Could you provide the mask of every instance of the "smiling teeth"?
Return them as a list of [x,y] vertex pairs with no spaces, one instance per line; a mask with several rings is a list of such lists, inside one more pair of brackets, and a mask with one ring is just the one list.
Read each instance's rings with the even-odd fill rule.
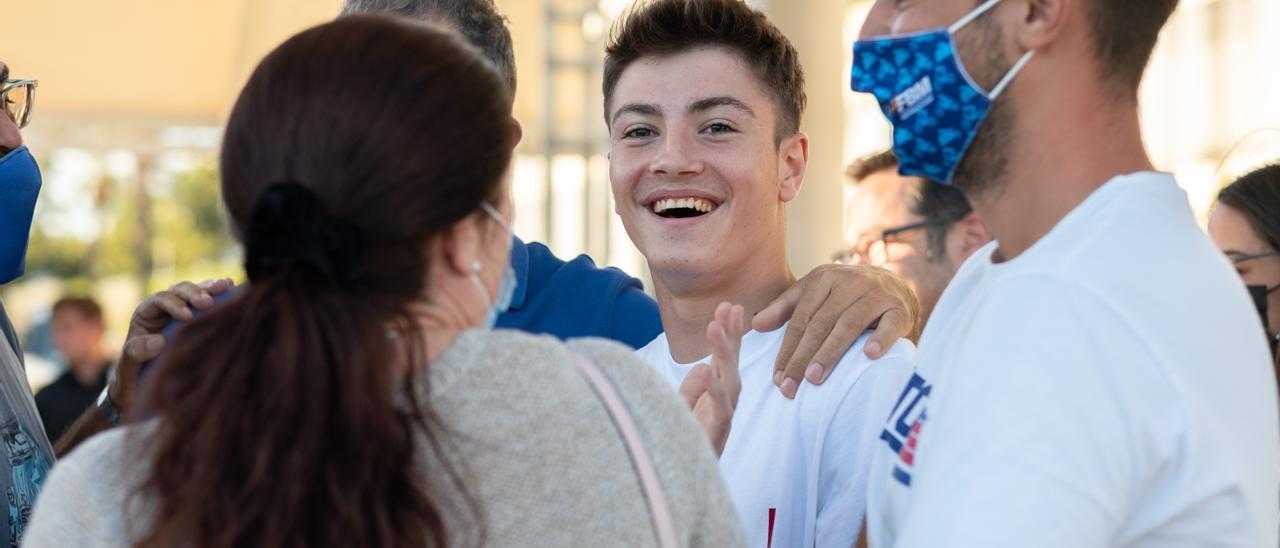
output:
[[659,200],[653,204],[653,209],[655,213],[661,213],[668,210],[675,209],[692,209],[704,213],[709,213],[715,207],[710,201],[698,198],[682,198],[680,199],[667,199]]

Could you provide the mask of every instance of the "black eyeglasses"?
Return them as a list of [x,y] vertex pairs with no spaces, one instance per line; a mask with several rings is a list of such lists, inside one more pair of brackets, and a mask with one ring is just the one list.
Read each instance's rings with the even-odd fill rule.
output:
[[1270,252],[1252,255],[1242,255],[1230,257],[1229,258],[1232,264],[1237,266],[1242,263],[1258,259],[1280,256],[1280,251],[1275,252]]
[[838,264],[855,264],[859,263],[875,265],[883,265],[889,262],[888,245],[892,243],[902,243],[906,240],[902,236],[910,232],[935,226],[951,224],[955,220],[940,218],[918,222],[888,229],[881,232],[878,238],[865,238],[853,246],[845,249],[840,250],[833,254],[832,261]]
[[38,84],[37,80],[24,80],[4,79],[0,88],[0,103],[6,115],[17,124],[19,129],[24,128],[29,124],[34,103],[35,93]]

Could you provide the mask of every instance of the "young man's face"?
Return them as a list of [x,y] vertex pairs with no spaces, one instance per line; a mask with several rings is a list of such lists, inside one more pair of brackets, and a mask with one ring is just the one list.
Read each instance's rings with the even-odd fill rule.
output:
[[794,198],[804,174],[804,135],[798,134],[776,141],[777,108],[763,84],[737,53],[719,48],[703,48],[666,56],[641,58],[625,68],[610,101],[610,175],[618,212],[631,239],[646,258],[654,275],[744,274],[723,269],[741,263],[768,242],[775,242],[784,235],[784,203]]

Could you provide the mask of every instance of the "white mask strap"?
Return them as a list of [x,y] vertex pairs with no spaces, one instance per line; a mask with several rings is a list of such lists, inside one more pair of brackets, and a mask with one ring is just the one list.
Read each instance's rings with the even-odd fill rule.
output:
[[486,302],[486,308],[493,306],[493,299],[490,295],[489,292],[477,274],[483,269],[479,260],[472,262],[469,278],[478,289],[483,296]]
[[511,225],[496,209],[486,202],[481,202],[481,206],[483,210],[502,226],[507,229],[509,233],[513,233],[513,228]]
[[947,30],[953,34],[965,26],[997,5],[1001,0],[989,0],[954,23]]
[[1025,53],[1015,64],[989,94],[989,99],[993,101],[998,97],[1013,80],[1015,76],[1019,73],[1035,53],[1035,49]]

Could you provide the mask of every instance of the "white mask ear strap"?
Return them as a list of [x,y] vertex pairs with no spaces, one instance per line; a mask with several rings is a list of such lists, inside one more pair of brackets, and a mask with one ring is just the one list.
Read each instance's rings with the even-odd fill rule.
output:
[[482,209],[496,221],[510,232],[512,232],[513,228],[507,220],[496,209],[486,202],[481,202]]
[[989,0],[965,16],[953,23],[948,29],[949,33],[954,33],[970,23],[978,17],[982,15],[997,5],[1001,0]]
[[471,272],[469,277],[472,282],[479,290],[486,302],[486,307],[489,307],[493,305],[493,298],[477,274],[481,271],[481,265],[480,261],[474,261],[471,265]]
[[993,89],[989,95],[989,99],[993,101],[998,97],[1013,80],[1015,76],[1019,73],[1030,60],[1036,51],[1032,50],[1025,53],[1013,66]]

